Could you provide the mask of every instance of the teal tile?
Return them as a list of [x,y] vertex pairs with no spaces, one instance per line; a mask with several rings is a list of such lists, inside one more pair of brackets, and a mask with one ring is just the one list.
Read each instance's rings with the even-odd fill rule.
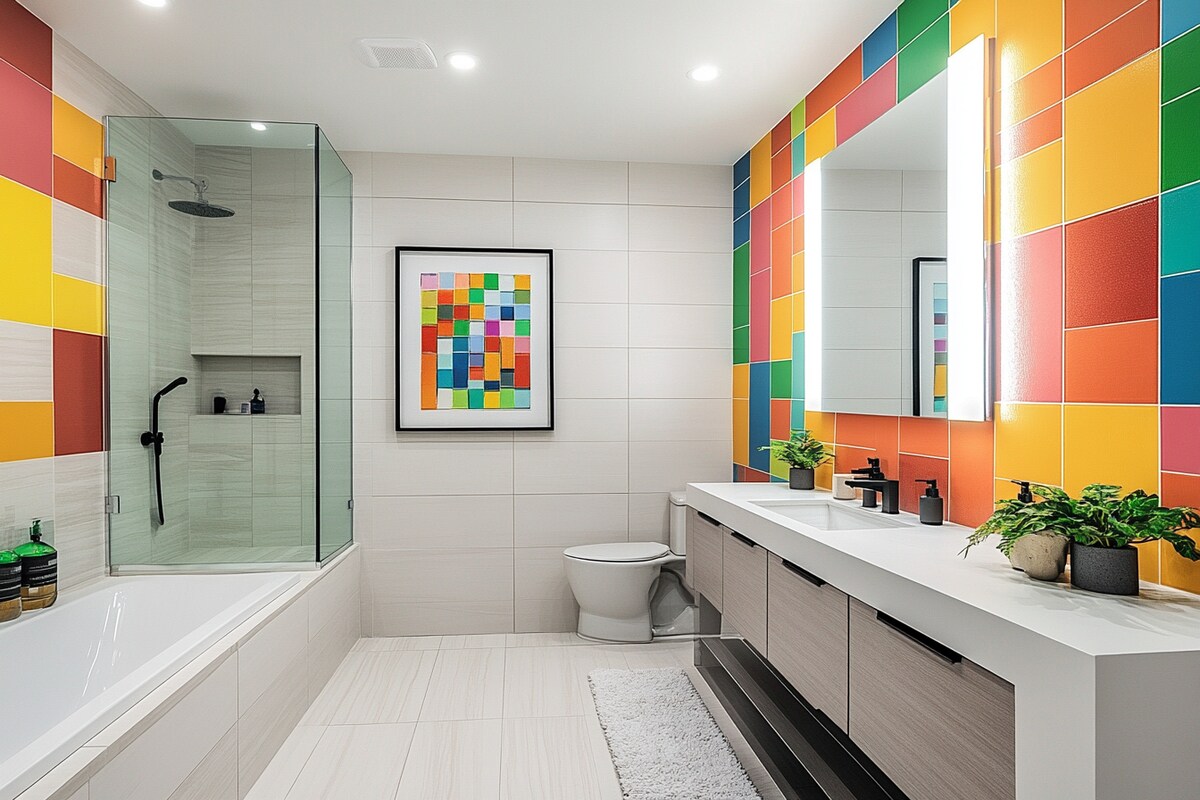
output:
[[733,329],[733,364],[745,364],[750,362],[749,353],[749,338],[750,330],[749,325]]
[[897,10],[897,20],[896,27],[898,48],[903,48],[914,40],[936,20],[948,12],[948,0],[905,0]]
[[792,333],[792,375],[791,398],[795,400],[805,400],[804,387],[805,357],[804,344],[805,338],[803,332]]
[[794,430],[802,430],[806,428],[805,415],[805,402],[802,400],[793,400],[791,406],[791,428]]
[[1164,276],[1200,270],[1200,211],[1200,182],[1163,194],[1161,200],[1161,274]]
[[949,16],[945,15],[906,47],[900,51],[898,58],[898,100],[902,100],[910,95],[946,68],[949,52]]
[[749,289],[750,283],[749,244],[745,244],[734,251],[733,264],[733,291],[732,295],[733,313],[733,327],[738,328],[749,324]]
[[790,399],[792,388],[792,362],[789,360],[771,361],[770,384],[770,395],[772,399]]
[[802,131],[792,142],[792,178],[796,177],[800,175],[804,172],[805,162],[805,135]]
[[1193,92],[1163,106],[1161,121],[1161,189],[1165,191],[1200,180],[1200,149],[1196,145],[1196,131],[1200,129],[1200,92]]
[[1163,46],[1161,55],[1162,85],[1162,102],[1168,102],[1200,87],[1200,29],[1199,27]]

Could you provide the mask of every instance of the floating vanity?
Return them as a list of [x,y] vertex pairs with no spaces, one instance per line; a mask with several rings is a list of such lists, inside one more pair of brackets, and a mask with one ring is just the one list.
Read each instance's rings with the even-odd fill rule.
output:
[[1200,597],[1148,583],[1135,599],[1096,595],[1061,583],[1032,582],[990,546],[975,548],[965,560],[960,554],[969,530],[957,525],[923,526],[913,514],[883,515],[822,492],[795,492],[778,483],[690,484],[688,578],[699,598],[702,630],[715,634],[697,645],[697,664],[739,721],[764,719],[768,726],[747,736],[786,779],[819,788],[829,797],[895,797],[897,788],[912,800],[966,799],[1145,800],[1200,797],[1200,761],[1193,755],[1200,733],[1194,689],[1200,676]]

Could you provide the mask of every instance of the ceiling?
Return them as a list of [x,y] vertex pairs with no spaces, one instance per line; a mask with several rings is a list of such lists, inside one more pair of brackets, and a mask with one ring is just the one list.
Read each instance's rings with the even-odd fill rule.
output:
[[[318,122],[338,149],[732,164],[892,11],[898,0],[674,0],[262,0],[168,0],[167,8],[153,9],[135,0],[20,0],[58,32],[167,116],[215,117]],[[470,51],[480,62],[472,73],[444,67],[429,71],[372,70],[361,61],[355,41],[372,37],[402,37],[426,40],[441,61],[450,51]],[[722,69],[718,80],[703,85],[686,78],[688,69],[709,62]]]
[[946,171],[948,146],[948,75],[944,71],[838,147],[822,160],[825,169]]

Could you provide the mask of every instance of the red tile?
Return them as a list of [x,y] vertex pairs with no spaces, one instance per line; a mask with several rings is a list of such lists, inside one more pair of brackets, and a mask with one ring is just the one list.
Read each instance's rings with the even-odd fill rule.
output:
[[54,155],[53,160],[53,197],[102,218],[104,214],[102,184],[100,178]]
[[1167,471],[1200,474],[1200,407],[1162,407],[1161,412],[1161,437],[1162,441],[1161,464],[1162,469]]
[[951,521],[971,527],[976,527],[989,517],[993,509],[994,479],[994,426],[991,421],[983,422],[950,421],[949,425],[950,451],[950,490],[948,494],[948,517]]
[[791,294],[792,290],[791,284],[792,222],[772,232],[772,266],[771,270],[772,298],[778,298]]
[[[1141,0],[1064,0],[1064,28],[1065,48],[1073,46],[1138,5]],[[1149,4],[1157,5],[1157,0],[1150,0]]]
[[52,54],[52,30],[15,0],[0,0],[0,58],[19,70],[48,89],[52,89],[52,75],[53,71]]
[[792,209],[793,219],[804,214],[804,182],[802,174],[793,179],[792,184]]
[[1000,144],[999,150],[1001,163],[1005,163],[1046,145],[1062,137],[1062,103],[1057,104],[1007,129],[999,134]]
[[916,482],[925,479],[937,479],[939,491],[943,498],[943,515],[948,511],[946,499],[950,491],[949,462],[945,459],[911,455],[899,455],[900,506],[902,511],[917,513],[919,506],[919,498],[927,488],[927,484]]
[[789,113],[774,126],[771,132],[771,151],[773,155],[778,153],[791,143],[791,118]]
[[1151,0],[1138,6],[1132,11],[1067,51],[1065,55],[1065,94],[1070,95],[1107,76],[1157,47],[1159,43],[1159,25],[1157,0]]
[[750,356],[752,362],[770,361],[770,321],[771,275],[770,270],[751,274],[750,283]]
[[102,451],[103,446],[103,337],[61,330],[53,330],[54,436],[54,455],[64,455]]
[[1186,506],[1194,508],[1200,508],[1200,475],[1178,474],[1163,472],[1161,476],[1161,501],[1164,505],[1173,506]]
[[854,90],[837,106],[836,133],[839,145],[859,132],[896,104],[897,92],[897,59],[893,58]]
[[1106,403],[1153,404],[1158,402],[1158,322],[1152,320],[1139,322],[1067,330],[1065,337],[1065,400],[1070,403]]
[[[886,472],[896,470],[899,438],[899,417],[852,414],[838,414],[836,426],[836,440],[839,445],[848,445],[863,448],[869,448],[875,451],[873,455],[881,459],[881,467]],[[854,466],[865,466],[864,462]]]
[[767,473],[762,472],[748,467],[744,467],[742,480],[745,482],[770,482],[771,476]]
[[1070,328],[1156,318],[1158,313],[1158,199],[1154,198],[1066,225],[1065,255],[1066,326]]
[[789,185],[784,185],[771,196],[771,226],[772,230],[790,222],[792,218],[792,192]]
[[899,422],[899,448],[902,453],[924,455],[944,458],[948,456],[948,423],[945,418],[923,417],[900,417]]
[[770,197],[751,210],[750,253],[750,268],[752,274],[770,268],[771,250],[771,201]]
[[1063,99],[1062,86],[1062,57],[1058,56],[1001,91],[998,96],[998,107],[1001,113],[1001,125],[1010,126],[1046,109]]
[[844,98],[862,82],[862,49],[861,44],[837,67],[816,86],[807,96],[805,103],[805,113],[806,127],[811,124]]
[[784,441],[790,439],[791,425],[791,399],[772,399],[770,405],[770,437],[775,440]]
[[[49,90],[4,61],[0,61],[0,115],[5,121],[0,124],[0,175],[11,180],[48,195],[52,187],[52,95]],[[0,26],[3,15],[0,11]],[[0,33],[0,41],[5,34]]]
[[1006,401],[1039,402],[1060,402],[1062,398],[1062,228],[1053,228],[1016,239],[997,248],[997,294],[996,303],[999,399]]
[[772,177],[772,191],[776,192],[787,185],[791,179],[792,163],[790,143],[773,156],[771,161]]

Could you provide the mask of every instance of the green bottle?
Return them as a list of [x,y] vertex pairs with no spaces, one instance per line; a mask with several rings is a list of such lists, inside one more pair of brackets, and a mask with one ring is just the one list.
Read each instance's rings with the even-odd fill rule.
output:
[[0,622],[9,621],[18,617],[22,610],[21,596],[22,578],[21,557],[11,550],[0,551]]
[[34,610],[48,607],[54,603],[57,597],[57,551],[51,546],[41,541],[41,519],[34,519],[30,529],[30,541],[16,547],[14,551],[21,559],[22,574],[21,597],[23,610]]

